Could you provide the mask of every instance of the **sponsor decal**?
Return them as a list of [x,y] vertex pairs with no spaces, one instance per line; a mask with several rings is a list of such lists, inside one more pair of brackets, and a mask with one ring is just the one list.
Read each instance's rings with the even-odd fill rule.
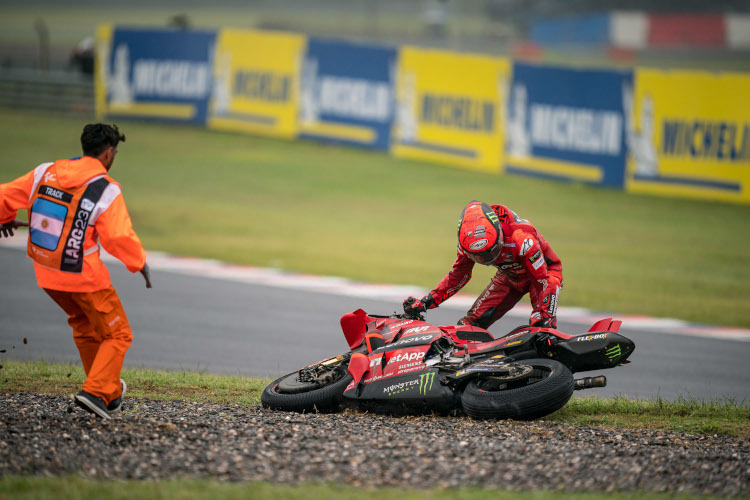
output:
[[390,397],[396,394],[402,393],[407,391],[420,384],[420,394],[421,392],[421,375],[420,379],[416,379],[408,381],[393,384],[389,386],[383,388],[383,393]]
[[520,252],[520,255],[524,255],[531,249],[533,245],[533,241],[529,238],[528,238],[523,241]]
[[490,133],[494,131],[496,113],[493,101],[475,99],[468,97],[455,97],[451,95],[443,95],[426,93],[423,97],[422,104],[421,123],[430,124],[475,132],[481,132]]
[[548,148],[553,148],[563,151],[572,151],[581,153],[617,156],[621,151],[623,123],[621,115],[615,111],[573,107],[569,106],[535,103],[530,106],[530,132],[532,144],[537,147]]
[[543,265],[545,261],[542,259],[538,259],[537,261],[532,263],[532,265],[533,269],[537,270]]
[[287,74],[283,74],[269,71],[254,70],[240,70],[236,72],[234,79],[233,94],[250,99],[260,100],[274,103],[279,102],[283,103],[289,101],[291,93],[291,76]]
[[519,332],[505,337],[503,337],[503,339],[508,340],[515,338],[522,335],[526,334],[530,332],[530,330],[523,330]]
[[399,354],[395,356],[390,361],[396,363],[404,361],[412,361],[419,360],[423,358],[426,352],[411,352],[409,353],[405,353]]
[[392,330],[396,330],[406,325],[413,323],[414,320],[405,320],[407,321],[403,321],[397,322],[391,325]]
[[552,315],[552,316],[556,315],[557,307],[557,293],[550,295],[549,300],[549,302],[547,310],[548,314]]
[[44,181],[47,182],[52,182],[56,181],[56,174],[45,172],[44,177]]
[[661,153],[665,156],[687,157],[691,159],[703,159],[719,161],[750,161],[750,124],[724,121],[700,120],[664,119],[663,124],[663,143]]
[[[475,228],[473,232],[473,236],[477,238],[481,238],[485,236],[486,235],[486,231],[484,225],[480,225]],[[467,235],[468,236],[472,236],[472,232],[468,230]]]
[[434,335],[423,335],[419,336],[415,336],[402,339],[394,343],[389,344],[387,347],[393,347],[411,343],[414,343],[428,341],[432,339]]
[[537,252],[530,257],[529,256],[529,261],[533,263],[534,262],[541,256],[541,250],[537,250]]
[[622,352],[621,349],[620,344],[616,344],[616,345],[610,348],[605,351],[605,355],[610,359],[613,360],[621,356]]
[[515,222],[518,224],[528,224],[529,222],[528,220],[520,217],[513,211],[511,209],[511,213],[513,217]]
[[416,369],[422,369],[424,366],[422,362],[420,361],[416,361],[418,362],[413,362],[405,364],[400,366],[398,370],[398,374],[406,373],[412,371]]
[[521,267],[521,264],[517,262],[503,262],[505,263],[498,264],[494,267],[496,267],[502,271],[507,271],[519,268]]
[[424,326],[415,327],[404,331],[404,336],[412,334],[414,334],[428,330],[430,328],[429,324]]
[[507,347],[519,344],[523,341],[521,340],[518,340],[511,342],[504,345],[504,347]]
[[419,393],[422,395],[426,395],[432,388],[435,376],[435,371],[431,371],[420,375],[419,380]]
[[97,201],[110,183],[104,177],[88,185],[75,213],[72,225],[66,241],[61,264],[61,271],[80,273],[83,265],[83,241],[88,225],[91,212],[96,204],[88,196],[94,197]]
[[72,194],[62,191],[46,185],[41,185],[38,192],[41,195],[43,195],[57,199],[66,203],[70,203],[72,200]]
[[81,208],[86,211],[88,212],[92,211],[95,205],[95,203],[87,198],[83,198],[81,201]]
[[474,251],[479,250],[487,246],[488,240],[486,239],[480,239],[480,240],[473,242],[475,243],[470,244],[469,249]]
[[589,335],[587,335],[576,337],[576,341],[580,342],[581,341],[588,341],[592,340],[605,339],[607,336],[606,332],[601,334]]
[[492,222],[495,224],[499,224],[499,219],[497,215],[494,211],[487,211],[489,212],[485,212],[485,216]]

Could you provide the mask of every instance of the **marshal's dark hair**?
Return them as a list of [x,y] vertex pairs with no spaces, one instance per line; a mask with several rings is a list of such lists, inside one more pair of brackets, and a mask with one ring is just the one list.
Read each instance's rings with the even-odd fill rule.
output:
[[88,124],[84,127],[81,137],[81,143],[84,156],[97,157],[110,147],[117,146],[119,142],[125,142],[125,135],[120,132],[115,124],[112,125],[100,123]]

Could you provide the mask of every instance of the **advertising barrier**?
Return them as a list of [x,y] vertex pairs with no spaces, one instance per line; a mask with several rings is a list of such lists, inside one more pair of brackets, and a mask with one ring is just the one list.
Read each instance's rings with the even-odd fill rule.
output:
[[307,48],[301,69],[299,127],[301,137],[336,142],[388,151],[394,107],[393,84],[397,52],[395,48],[373,46],[312,37],[308,39]]
[[396,113],[391,150],[394,156],[443,162],[497,173],[503,166],[503,132],[505,95],[509,79],[509,60],[410,47],[402,47],[399,57],[396,98]]
[[623,186],[626,152],[623,113],[623,89],[632,87],[632,73],[625,72],[573,69],[517,63],[513,66],[512,85],[509,98],[506,129],[507,145],[506,171],[552,178],[570,179],[619,188]]
[[209,128],[261,134],[289,138],[295,137],[297,133],[299,94],[299,70],[306,43],[306,36],[294,34],[231,29],[221,29],[218,35],[214,68],[214,91],[210,101],[208,123]]
[[750,75],[743,74],[639,69],[635,75],[635,89],[627,99],[626,122],[629,150],[626,190],[632,191],[750,203],[750,99]]
[[299,34],[230,29],[210,31],[120,28],[102,24],[96,33],[95,92],[97,116],[128,117],[194,124],[220,129],[290,138],[300,137],[389,151],[397,157],[439,162],[487,172],[505,172],[585,182],[634,192],[750,203],[750,74],[644,69],[633,71],[578,69],[521,63],[493,57],[411,47],[393,48],[308,37]]
[[209,97],[212,91],[212,80],[215,33],[210,31],[193,31],[162,29],[133,29],[119,28],[111,29],[105,27],[99,30],[97,53],[101,59],[97,67],[97,80],[100,87],[97,102],[97,115],[152,118],[205,125]]

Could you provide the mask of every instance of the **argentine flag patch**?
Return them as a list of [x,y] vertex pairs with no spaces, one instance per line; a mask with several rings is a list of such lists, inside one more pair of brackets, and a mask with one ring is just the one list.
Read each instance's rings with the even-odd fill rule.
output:
[[30,230],[30,239],[32,244],[51,251],[57,248],[67,214],[68,210],[66,206],[41,198],[37,198],[33,204],[31,209]]

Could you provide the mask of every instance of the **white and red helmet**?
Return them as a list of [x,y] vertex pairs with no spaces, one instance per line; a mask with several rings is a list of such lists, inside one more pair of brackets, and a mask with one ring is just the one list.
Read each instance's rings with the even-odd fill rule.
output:
[[462,212],[458,227],[458,246],[461,251],[476,263],[488,265],[493,263],[500,255],[502,251],[503,235],[498,216],[489,205],[475,200],[468,204]]

